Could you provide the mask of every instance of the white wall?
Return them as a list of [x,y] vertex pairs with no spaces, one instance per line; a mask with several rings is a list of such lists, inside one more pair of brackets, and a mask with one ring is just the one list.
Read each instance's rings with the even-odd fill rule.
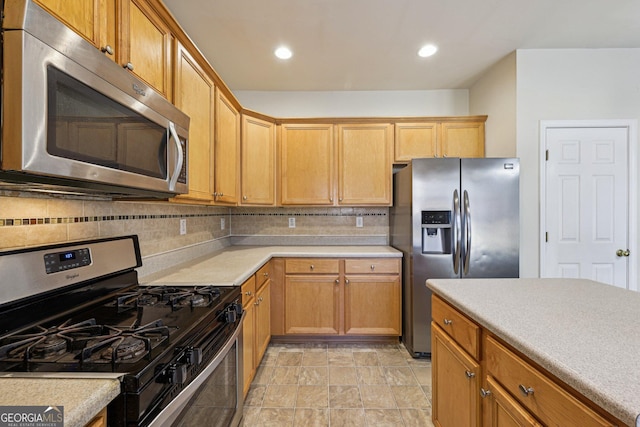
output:
[[366,117],[387,116],[391,117],[400,116],[447,116],[468,115],[468,89],[458,90],[404,91],[337,91],[333,92],[293,91],[233,91],[242,106],[251,110],[278,118],[309,117]]
[[[590,119],[640,119],[640,49],[563,49],[559,50],[518,50],[516,54],[517,80],[517,156],[521,158],[521,276],[526,277],[537,277],[539,273],[539,152],[539,120]],[[637,241],[638,236],[630,236]]]
[[469,114],[474,115],[489,115],[485,124],[485,156],[490,157],[516,157],[516,55],[515,51],[494,65],[473,84],[469,91]]

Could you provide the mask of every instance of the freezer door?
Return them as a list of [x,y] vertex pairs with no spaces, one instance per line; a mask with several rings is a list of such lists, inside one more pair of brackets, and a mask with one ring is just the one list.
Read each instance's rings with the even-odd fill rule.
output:
[[462,278],[519,277],[519,160],[515,158],[466,158],[461,160],[462,226]]

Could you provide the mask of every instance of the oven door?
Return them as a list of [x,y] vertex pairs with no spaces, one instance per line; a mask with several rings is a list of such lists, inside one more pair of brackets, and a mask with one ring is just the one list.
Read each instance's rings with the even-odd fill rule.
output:
[[2,115],[2,178],[10,181],[10,175],[25,182],[33,176],[39,184],[43,177],[68,181],[52,183],[91,189],[90,183],[101,189],[105,185],[159,192],[169,195],[187,192],[186,154],[189,119],[169,102],[105,56],[79,36],[32,3],[27,1],[28,8],[26,23],[29,29],[5,29],[3,33],[3,104]]
[[243,407],[242,380],[242,333],[245,314],[243,313],[236,329],[206,368],[165,407],[149,425],[149,427],[165,427],[170,425],[175,427],[200,426],[221,427],[238,426],[242,417]]

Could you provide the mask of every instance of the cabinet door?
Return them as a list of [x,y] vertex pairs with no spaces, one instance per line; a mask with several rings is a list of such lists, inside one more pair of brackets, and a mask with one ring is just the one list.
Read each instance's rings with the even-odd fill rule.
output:
[[255,299],[253,297],[245,308],[245,318],[243,322],[243,381],[242,379],[244,397],[247,394],[254,376],[255,362],[256,358],[255,343],[256,345],[255,320],[256,307],[254,304]]
[[190,122],[188,148],[188,178],[189,194],[182,196],[178,196],[177,200],[185,199],[209,202],[213,197],[212,178],[210,174],[213,163],[212,153],[214,138],[213,130],[214,118],[214,84],[183,46],[178,45],[176,67],[176,96],[175,105],[190,117]]
[[400,279],[398,275],[367,275],[357,276],[347,275],[345,279],[345,333],[355,335],[401,335],[401,290]]
[[133,73],[152,87],[166,98],[171,99],[171,85],[172,43],[173,37],[169,28],[150,7],[147,3],[141,0],[121,0],[120,18],[121,28],[119,49],[120,63],[125,67],[130,64],[129,68]]
[[327,124],[310,125],[292,124],[281,125],[280,132],[280,193],[282,205],[332,205],[334,200],[334,158],[333,125]]
[[484,122],[462,122],[458,123],[454,122],[448,123],[441,123],[441,137],[442,157],[484,157],[485,147],[484,134],[485,136]]
[[286,275],[285,280],[285,334],[339,334],[339,287],[340,282],[337,275]]
[[480,367],[478,363],[464,352],[461,348],[436,325],[432,323],[432,374],[433,402],[432,413],[434,426],[443,427],[475,427],[480,425],[479,379]]
[[426,123],[395,123],[395,129],[394,152],[394,161],[400,163],[407,163],[414,158],[422,158],[435,157],[438,155],[437,150],[437,134],[438,124],[434,122]]
[[516,401],[489,375],[487,381],[488,389],[490,393],[487,397],[488,427],[541,427],[543,426]]
[[393,124],[370,124],[365,125],[338,125],[338,201],[340,205],[391,205],[392,170],[391,149],[393,139]]
[[237,110],[219,90],[216,90],[216,119],[215,124],[214,181],[214,200],[218,203],[230,205],[235,205],[238,201],[240,146],[240,116]]
[[243,114],[242,121],[241,166],[241,205],[258,205],[271,206],[275,204],[275,124],[249,116]]
[[46,10],[70,28],[90,42],[96,47],[109,55],[109,57],[115,60],[116,40],[116,0],[90,0],[80,1],[58,0],[34,0]]
[[270,280],[267,280],[261,289],[256,292],[256,302],[257,306],[256,315],[256,332],[255,361],[255,367],[259,366],[260,363],[268,345],[271,337],[271,326],[270,322],[271,302],[270,292],[271,288]]

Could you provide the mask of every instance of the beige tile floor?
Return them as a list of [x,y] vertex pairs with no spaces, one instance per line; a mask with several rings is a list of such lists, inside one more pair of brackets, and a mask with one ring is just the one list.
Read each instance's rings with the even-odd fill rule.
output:
[[402,345],[298,344],[271,344],[267,350],[246,398],[242,426],[248,427],[259,426],[401,426],[432,427],[431,418],[431,362],[427,359],[413,359]]

